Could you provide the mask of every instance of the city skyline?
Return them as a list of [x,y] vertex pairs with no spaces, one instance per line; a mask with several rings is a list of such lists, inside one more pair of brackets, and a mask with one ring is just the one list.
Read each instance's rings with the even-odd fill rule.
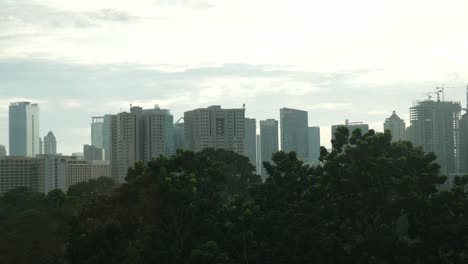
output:
[[182,118],[184,111],[218,104],[228,108],[236,108],[246,104],[246,116],[262,120],[270,118],[280,119],[276,110],[284,107],[301,109],[309,112],[309,125],[322,127],[321,144],[330,147],[330,127],[346,119],[365,122],[378,131],[382,131],[382,121],[394,110],[407,122],[413,101],[426,99],[424,94],[444,85],[458,89],[447,89],[445,99],[465,102],[464,88],[468,80],[468,54],[464,11],[468,8],[466,1],[450,0],[442,2],[414,0],[410,3],[401,0],[384,3],[367,0],[360,0],[349,3],[341,1],[255,1],[189,0],[179,1],[153,0],[119,1],[19,0],[0,1],[0,16],[4,18],[0,26],[0,142],[8,148],[8,102],[29,101],[41,105],[41,136],[52,130],[60,143],[57,151],[65,154],[80,151],[82,144],[89,144],[90,117],[128,110],[130,104],[151,108],[156,104],[172,111],[175,119]]

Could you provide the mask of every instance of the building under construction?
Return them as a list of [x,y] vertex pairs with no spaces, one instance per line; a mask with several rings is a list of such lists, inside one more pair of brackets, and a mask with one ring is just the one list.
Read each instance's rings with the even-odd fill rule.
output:
[[459,102],[432,100],[429,96],[428,100],[417,102],[414,106],[410,108],[410,119],[411,125],[408,132],[410,141],[417,146],[421,146],[426,153],[433,152],[437,155],[437,162],[441,167],[440,173],[446,175],[458,172],[460,165],[459,153],[460,147],[460,122],[461,106]]

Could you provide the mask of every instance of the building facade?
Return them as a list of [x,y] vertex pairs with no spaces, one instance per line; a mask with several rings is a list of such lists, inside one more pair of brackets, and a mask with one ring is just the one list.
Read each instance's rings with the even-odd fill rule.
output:
[[256,166],[256,120],[254,119],[249,118],[245,118],[245,147],[244,152],[246,157],[248,157],[250,161],[253,166]]
[[280,118],[281,140],[281,150],[286,152],[290,152],[292,151],[296,152],[298,159],[304,161],[308,161],[308,112],[306,111],[299,110],[287,108],[281,108],[280,111]]
[[202,108],[184,112],[185,132],[185,141],[187,149],[195,152],[199,152],[206,148],[222,149],[231,150],[241,155],[244,155],[245,147],[245,109],[223,109],[219,106],[214,105],[207,108]]
[[455,173],[459,170],[459,162],[457,153],[459,149],[460,139],[460,119],[461,107],[459,102],[451,102],[427,100],[418,103],[414,106],[410,108],[410,118],[411,126],[410,131],[411,141],[414,145],[422,147],[425,152],[434,152],[437,157],[436,161],[441,167],[441,173],[444,175]]
[[321,144],[320,143],[320,127],[309,127],[308,130],[308,150],[309,158],[307,163],[310,165],[318,165],[319,163],[320,151]]
[[184,123],[175,123],[174,126],[174,148],[176,151],[180,149],[183,150],[185,150],[186,149],[185,144],[185,128]]
[[271,162],[273,154],[279,151],[278,134],[278,121],[273,119],[269,119],[265,120],[260,120],[260,144],[261,152],[260,150],[261,168],[261,175],[264,180],[267,176],[267,173],[263,166],[263,162]]
[[389,130],[392,136],[392,142],[400,141],[402,140],[406,140],[406,125],[403,119],[402,119],[397,115],[395,111],[393,111],[392,115],[388,118],[385,121],[383,127],[384,125],[384,131]]
[[40,191],[39,184],[39,179],[43,176],[44,164],[35,158],[29,157],[10,156],[0,159],[0,193],[3,193],[19,187],[25,187],[37,192]]
[[57,143],[56,138],[52,132],[50,130],[47,135],[44,137],[43,144],[43,153],[39,153],[41,154],[50,155],[56,155],[57,153]]
[[103,148],[103,137],[104,133],[103,129],[104,125],[104,117],[92,117],[91,128],[91,145],[99,148]]
[[459,172],[468,174],[468,86],[466,92],[467,100],[467,104],[465,110],[464,108],[465,112],[460,120],[460,149],[459,153],[460,153],[459,157],[460,167]]
[[16,102],[10,104],[9,109],[9,156],[35,157],[39,152],[39,108],[37,104],[32,104],[29,102]]

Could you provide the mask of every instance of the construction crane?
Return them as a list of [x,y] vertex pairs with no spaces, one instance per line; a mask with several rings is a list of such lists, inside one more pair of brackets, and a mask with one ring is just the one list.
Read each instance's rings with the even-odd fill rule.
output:
[[184,117],[179,118],[176,122],[176,124],[180,123],[181,120],[184,120]]
[[438,101],[440,101],[440,93],[442,96],[442,101],[445,101],[445,89],[452,89],[457,87],[446,87],[443,85],[440,87],[436,87],[436,90],[438,94]]
[[424,93],[425,97],[426,95],[428,99],[426,100],[430,101],[432,98],[432,94],[437,94],[438,97],[440,95],[436,92],[430,92],[428,93]]

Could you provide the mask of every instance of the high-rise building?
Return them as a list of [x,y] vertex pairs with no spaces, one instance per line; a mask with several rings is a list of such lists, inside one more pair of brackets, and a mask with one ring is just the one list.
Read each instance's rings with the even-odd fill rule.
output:
[[273,154],[279,151],[278,136],[278,121],[273,119],[269,119],[265,120],[260,120],[260,145],[261,149],[260,153],[261,163],[261,175],[264,180],[267,176],[267,173],[263,166],[263,162],[271,162]]
[[460,155],[459,156],[460,168],[459,172],[468,174],[468,87],[466,88],[467,98],[467,105],[465,109],[465,113],[462,117],[460,121],[460,152],[459,150]]
[[245,156],[247,156],[253,166],[256,166],[256,120],[254,119],[249,118],[245,118],[245,146],[244,144],[245,149],[244,150]]
[[103,116],[102,131],[102,147],[104,150],[105,156],[105,160],[110,160],[111,158],[111,152],[112,132],[112,120],[116,118],[115,115],[111,115],[110,114]]
[[175,123],[174,126],[174,142],[175,148],[174,148],[176,151],[180,149],[183,150],[185,150],[186,149],[185,144],[185,128],[184,123]]
[[5,146],[1,145],[0,146],[0,158],[2,158],[6,157],[6,150]]
[[281,140],[281,150],[286,152],[290,152],[292,151],[296,152],[298,159],[303,161],[307,161],[308,157],[308,112],[306,111],[299,110],[287,108],[281,108],[280,111],[280,118]]
[[83,148],[83,159],[86,160],[105,160],[105,153],[104,149],[91,145],[84,145]]
[[16,156],[33,157],[39,153],[39,108],[37,104],[32,104],[29,102],[16,102],[9,105],[9,152],[10,156]]
[[40,155],[44,154],[43,147],[43,142],[41,137],[39,137],[38,141],[39,139],[39,155]]
[[308,152],[309,156],[308,163],[311,165],[317,165],[319,164],[320,150],[321,145],[320,142],[320,127],[309,127],[308,130]]
[[7,192],[18,187],[26,187],[35,192],[41,191],[39,187],[39,180],[43,175],[43,171],[44,165],[37,158],[27,157],[14,156],[11,156],[0,159],[0,193]]
[[149,161],[160,156],[169,156],[175,154],[174,146],[173,117],[168,110],[157,108],[145,110],[140,107],[131,107],[130,113],[124,112],[117,114],[114,118],[110,118],[111,136],[110,157],[113,177],[119,182],[123,182],[127,174],[128,168],[133,165],[138,160]]
[[56,139],[52,131],[49,131],[47,135],[44,137],[43,144],[43,154],[49,155],[53,155],[57,154],[57,144]]
[[392,136],[392,142],[400,141],[406,139],[406,126],[404,120],[399,117],[396,113],[396,111],[393,111],[392,115],[388,118],[387,117],[384,123],[384,130],[389,130]]
[[436,162],[440,164],[442,174],[446,175],[457,172],[459,165],[457,154],[459,147],[459,123],[461,108],[460,103],[456,102],[425,100],[426,101],[417,102],[416,105],[410,108],[410,116],[411,126],[410,130],[411,142],[417,146],[421,146],[426,153],[434,152],[437,157]]
[[99,148],[103,148],[103,133],[104,117],[92,117],[91,130],[91,145]]
[[216,105],[206,108],[202,108],[184,112],[185,132],[185,141],[187,149],[195,152],[199,152],[206,148],[224,149],[231,150],[239,154],[244,155],[245,136],[245,109],[221,109],[221,106]]
[[350,121],[346,119],[345,122],[345,124],[337,125],[332,126],[331,132],[332,134],[332,139],[335,139],[335,134],[338,128],[339,127],[344,126],[348,128],[350,136],[352,135],[353,131],[356,131],[354,130],[358,129],[360,130],[362,135],[367,134],[369,131],[369,125],[361,122],[348,122]]
[[261,139],[260,135],[256,135],[256,173],[257,175],[261,175],[262,166],[261,151]]

